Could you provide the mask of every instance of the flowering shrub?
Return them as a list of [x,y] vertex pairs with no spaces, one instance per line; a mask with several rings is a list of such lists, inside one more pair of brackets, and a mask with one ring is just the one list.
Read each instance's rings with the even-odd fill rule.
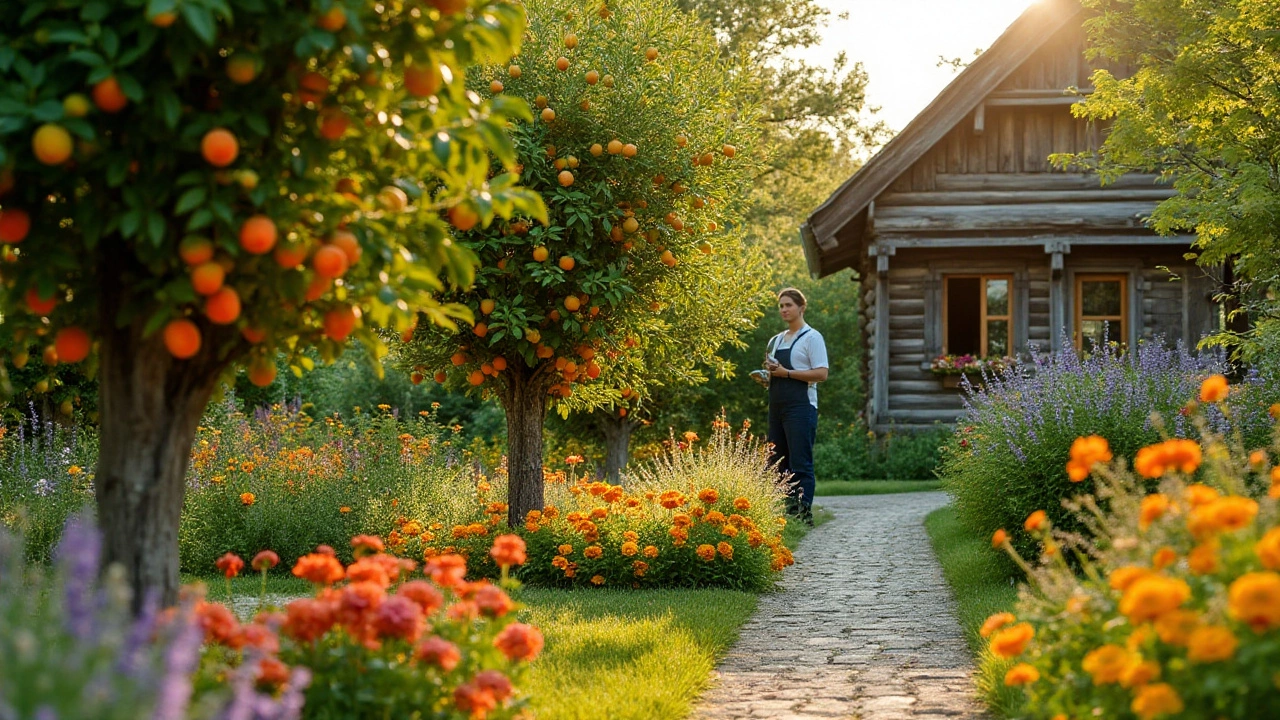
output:
[[[1027,702],[1017,715],[1030,718],[1159,718],[1168,717],[1257,718],[1273,716],[1280,703],[1280,497],[1280,442],[1251,453],[1214,430],[1213,414],[1202,407],[1188,414],[1187,422],[1199,428],[1201,440],[1170,438],[1138,450],[1130,473],[1121,461],[1110,461],[1110,446],[1100,437],[1084,438],[1073,448],[1070,473],[1092,472],[1097,492],[1072,502],[1077,518],[1093,533],[1094,542],[1056,527],[1042,511],[1030,514],[1024,526],[1042,547],[1041,562],[1029,568],[1002,533],[993,539],[1026,568],[1029,582],[1012,613],[994,614],[981,629],[997,659],[1006,685],[1023,688]],[[1217,375],[1205,381],[1199,397],[1219,413],[1229,413],[1225,380]],[[1079,558],[1079,572],[1064,560],[1067,552]]]
[[933,359],[931,363],[931,372],[938,375],[951,375],[984,373],[992,375],[1000,374],[1017,365],[1017,358],[1010,356],[979,357],[967,354],[959,355],[941,355]]
[[[722,419],[716,421],[710,441],[701,442],[693,432],[673,441],[666,453],[618,486],[560,472],[545,472],[548,506],[530,512],[523,527],[516,529],[528,544],[529,562],[519,571],[522,580],[541,585],[631,587],[660,586],[715,586],[755,590],[769,588],[777,572],[793,562],[790,551],[781,543],[783,491],[777,486],[777,476],[768,468],[762,444],[745,432],[734,434]],[[493,482],[481,479],[472,495],[475,513],[469,521],[448,525],[437,521],[400,518],[387,536],[391,550],[408,557],[455,553],[474,559],[473,571],[492,576],[497,570],[483,552],[507,513],[499,475]]]
[[[1083,534],[1089,529],[1062,508],[1061,499],[1093,489],[1091,479],[1076,485],[1064,469],[1075,438],[1097,434],[1106,438],[1117,455],[1129,457],[1167,433],[1184,438],[1195,429],[1184,407],[1202,379],[1223,368],[1215,357],[1190,355],[1181,348],[1171,349],[1156,343],[1144,343],[1123,354],[1109,347],[1083,360],[1069,347],[1062,352],[987,381],[982,388],[968,388],[966,415],[959,422],[955,435],[943,450],[939,473],[953,499],[959,519],[974,532],[987,535],[1002,527],[1012,529],[1012,539],[1019,551],[1030,552],[1035,544],[1019,527],[1021,520],[1035,509],[1045,509],[1056,526]],[[1202,418],[1218,433],[1240,432],[1254,445],[1265,442],[1271,427],[1265,414],[1276,390],[1255,375],[1233,388],[1226,405],[1206,407]]]

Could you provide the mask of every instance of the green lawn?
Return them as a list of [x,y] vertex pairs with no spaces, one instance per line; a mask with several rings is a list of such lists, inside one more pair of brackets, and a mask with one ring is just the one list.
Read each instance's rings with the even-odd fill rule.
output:
[[887,494],[939,490],[943,486],[940,480],[834,480],[832,481],[817,481],[815,495],[820,496]]
[[944,507],[929,514],[924,522],[932,544],[957,603],[957,614],[978,667],[976,682],[980,693],[994,713],[1002,717],[1012,717],[1020,704],[1022,694],[1004,686],[1002,677],[1009,664],[989,654],[978,631],[985,619],[994,613],[1012,609],[1017,597],[1016,580],[1021,574],[1006,555],[993,549],[988,538],[976,536],[961,525],[951,507]]

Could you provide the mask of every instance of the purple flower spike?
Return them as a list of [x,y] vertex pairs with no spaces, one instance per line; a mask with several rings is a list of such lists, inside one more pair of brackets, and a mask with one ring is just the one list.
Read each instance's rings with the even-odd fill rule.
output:
[[95,630],[94,608],[95,604],[94,585],[98,573],[101,550],[101,537],[90,521],[84,515],[75,515],[68,519],[63,534],[56,551],[56,561],[64,577],[64,620],[67,630],[78,639],[85,640],[92,638]]

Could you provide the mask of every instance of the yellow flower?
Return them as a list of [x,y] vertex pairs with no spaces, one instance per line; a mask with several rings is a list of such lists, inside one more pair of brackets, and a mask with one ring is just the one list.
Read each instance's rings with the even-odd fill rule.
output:
[[600,586],[605,583],[605,578],[601,575],[598,574],[593,576],[590,580],[594,585]]
[[1218,568],[1218,547],[1216,543],[1211,541],[1197,546],[1188,554],[1188,565],[1192,572],[1199,575],[1206,575],[1215,573]]
[[1171,645],[1180,646],[1186,645],[1192,632],[1199,626],[1200,622],[1199,616],[1196,612],[1188,610],[1176,610],[1164,614],[1157,618],[1154,624],[1155,631],[1161,642]]
[[1250,572],[1241,576],[1231,583],[1228,592],[1228,609],[1231,617],[1248,624],[1256,633],[1280,627],[1280,574],[1273,572]]
[[603,549],[597,545],[590,545],[584,549],[584,556],[588,559],[599,559],[603,554]]
[[1161,673],[1161,667],[1158,662],[1151,660],[1133,662],[1124,669],[1121,679],[1121,685],[1127,688],[1141,687],[1158,678]]
[[1133,654],[1125,648],[1112,644],[1106,644],[1095,649],[1086,654],[1082,662],[1082,667],[1092,678],[1094,685],[1102,685],[1116,683],[1120,681],[1125,670],[1134,659]]
[[243,505],[248,506],[253,505],[256,501],[256,497],[253,493],[249,492],[245,492],[240,495],[240,500]]
[[730,561],[733,559],[734,549],[731,544],[722,541],[717,544],[717,550],[719,553],[725,560]]
[[639,546],[634,542],[629,541],[622,543],[620,551],[623,556],[630,557],[635,556],[639,551]]
[[1003,629],[991,636],[990,647],[992,652],[1000,658],[1012,658],[1018,656],[1024,651],[1026,646],[1034,636],[1034,628],[1028,623],[1022,622]]
[[735,509],[742,510],[750,510],[751,504],[747,497],[739,497],[734,500],[733,505]]
[[1228,380],[1222,375],[1216,374],[1208,377],[1202,383],[1200,391],[1200,402],[1215,403],[1220,402],[1226,399],[1228,395],[1229,389]]
[[1154,554],[1152,560],[1152,565],[1154,569],[1158,571],[1170,566],[1176,562],[1178,557],[1176,552],[1172,547],[1165,546],[1158,549]]
[[1087,478],[1095,464],[1110,462],[1113,457],[1106,439],[1096,435],[1085,437],[1078,437],[1073,443],[1070,449],[1070,459],[1066,466],[1069,479],[1073,482],[1080,482]]
[[1160,493],[1155,493],[1142,498],[1140,509],[1139,528],[1144,531],[1155,521],[1164,515],[1171,508],[1171,502],[1168,496]]
[[1136,566],[1122,566],[1112,571],[1108,577],[1108,583],[1111,588],[1122,592],[1126,590],[1136,581],[1151,574],[1149,569]]
[[1184,710],[1184,705],[1176,690],[1170,685],[1166,683],[1157,683],[1142,687],[1136,694],[1131,704],[1131,710],[1142,720],[1152,720],[1163,715],[1172,715],[1180,713]]
[[1151,575],[1137,579],[1124,592],[1120,604],[1120,612],[1136,623],[1152,620],[1167,612],[1177,609],[1191,596],[1190,587],[1182,580],[1156,575]]
[[1048,521],[1046,512],[1043,510],[1036,510],[1024,522],[1024,529],[1029,532],[1033,532],[1041,529],[1046,526]]
[[705,561],[709,561],[714,560],[716,553],[716,549],[714,546],[707,544],[702,544],[697,548],[696,553],[698,557]]
[[1280,570],[1280,527],[1270,529],[1255,546],[1255,552],[1261,560],[1263,566],[1271,570]]
[[1185,494],[1185,498],[1188,504],[1193,508],[1207,504],[1221,497],[1221,494],[1214,488],[1198,483],[1187,486]]
[[1229,628],[1221,626],[1201,626],[1192,632],[1188,639],[1188,649],[1187,658],[1193,662],[1215,662],[1230,659],[1234,654],[1238,646],[1239,642]]
[[1004,682],[1005,686],[1020,686],[1036,682],[1040,677],[1039,671],[1034,667],[1026,663],[1018,663],[1009,669],[1005,675]]
[[570,544],[560,544],[557,549],[560,555],[569,555],[573,553],[574,547]]
[[1016,622],[1016,618],[1011,612],[1000,612],[989,616],[984,622],[980,629],[980,636],[983,638],[988,638],[995,632],[1001,628],[1012,623]]
[[1189,530],[1198,538],[1203,538],[1218,532],[1240,530],[1252,523],[1258,512],[1258,504],[1251,499],[1238,496],[1228,496],[1216,499],[1195,508],[1186,522]]
[[659,553],[659,549],[655,546],[651,545],[647,545],[643,550],[643,554],[646,558],[650,558],[650,559],[658,557]]
[[1133,466],[1135,471],[1147,478],[1158,478],[1171,471],[1176,470],[1189,474],[1198,468],[1202,460],[1202,449],[1196,441],[1181,439],[1172,439],[1139,449],[1134,459]]
[[84,471],[79,465],[73,465],[68,468],[68,475],[75,476],[80,474]]

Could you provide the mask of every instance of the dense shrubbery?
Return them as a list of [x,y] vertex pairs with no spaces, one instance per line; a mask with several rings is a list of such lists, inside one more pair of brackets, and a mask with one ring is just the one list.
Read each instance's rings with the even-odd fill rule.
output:
[[[1202,379],[1222,366],[1215,358],[1189,355],[1186,351],[1145,342],[1124,355],[1110,349],[1081,360],[1071,348],[1041,361],[1031,368],[988,380],[984,387],[970,390],[967,416],[961,419],[955,436],[944,449],[940,473],[953,497],[960,520],[977,533],[988,534],[1001,527],[1015,527],[1031,512],[1042,507],[1059,528],[1082,532],[1088,530],[1061,507],[1062,498],[1092,490],[1091,480],[1075,486],[1064,471],[1070,445],[1078,437],[1096,434],[1107,438],[1116,454],[1130,458],[1140,448],[1159,439],[1162,431],[1183,438],[1193,429],[1184,407]],[[1265,414],[1274,390],[1258,376],[1252,376],[1233,390],[1229,404],[1207,408],[1205,418],[1218,431],[1241,432],[1249,444],[1262,445],[1270,428]],[[1034,545],[1025,534],[1016,533],[1013,543],[1024,552]]]
[[902,431],[892,430],[878,435],[859,422],[847,426],[842,426],[820,438],[814,448],[815,474],[819,480],[895,479],[900,480],[933,479],[939,460],[940,450],[951,433],[949,428],[921,431]]
[[14,413],[15,424],[0,427],[0,528],[16,529],[24,535],[26,559],[31,562],[48,563],[66,520],[92,500],[92,470],[96,465],[98,446],[96,432],[90,427],[55,422],[51,417],[39,415],[31,406],[27,415]]
[[[1030,586],[1022,590],[1015,612],[992,615],[982,632],[991,639],[987,674],[1002,674],[1007,685],[1024,687],[1028,701],[1015,715],[1028,718],[1133,717],[1259,718],[1272,716],[1280,701],[1276,670],[1280,665],[1280,489],[1280,442],[1271,442],[1259,451],[1216,433],[1214,416],[1232,412],[1226,405],[1214,405],[1216,413],[1194,410],[1185,422],[1198,425],[1200,440],[1173,439],[1140,449],[1133,459],[1134,474],[1127,471],[1125,461],[1106,462],[1110,451],[1100,438],[1078,445],[1071,458],[1085,472],[1092,466],[1094,495],[1077,499],[1074,518],[1092,532],[1092,542],[1056,526],[1037,510],[1024,523],[1042,549],[1041,561],[1028,571]],[[1225,380],[1217,376],[1205,384],[1207,399],[1226,398]],[[1075,555],[1079,568],[1067,563],[1065,555]]]

